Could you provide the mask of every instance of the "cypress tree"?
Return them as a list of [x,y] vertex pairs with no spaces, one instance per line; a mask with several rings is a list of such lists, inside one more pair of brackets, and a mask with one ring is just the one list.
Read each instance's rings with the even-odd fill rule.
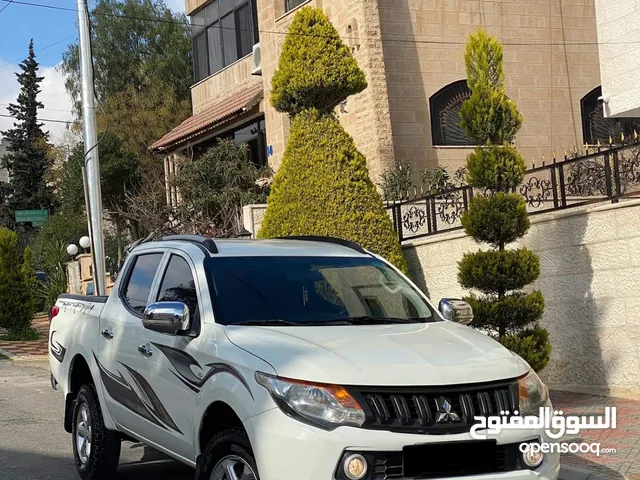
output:
[[38,64],[35,58],[33,39],[29,45],[29,52],[27,58],[19,64],[21,72],[16,73],[21,89],[16,103],[11,103],[7,108],[9,114],[15,118],[14,127],[1,133],[11,142],[7,153],[3,160],[11,176],[12,193],[8,203],[13,210],[36,209],[52,209],[53,197],[51,189],[47,184],[45,177],[48,165],[47,153],[49,148],[48,139],[48,133],[42,130],[43,124],[37,120],[38,109],[43,108],[43,104],[37,100],[37,96],[41,91],[40,84],[44,78],[38,76]]
[[461,127],[478,146],[467,161],[468,182],[477,192],[462,220],[464,231],[477,242],[490,245],[493,249],[466,254],[460,262],[458,278],[462,286],[480,293],[468,298],[475,311],[474,325],[494,336],[505,346],[521,356],[536,370],[541,370],[548,362],[551,350],[547,331],[538,325],[544,309],[544,300],[540,292],[524,293],[522,289],[536,280],[540,273],[539,258],[527,248],[509,249],[508,245],[523,237],[530,227],[525,199],[514,191],[524,179],[525,164],[518,152],[510,143],[522,123],[522,117],[513,101],[507,97],[504,85],[503,62],[503,49],[499,41],[481,30],[470,37],[465,56],[469,87],[473,94],[463,105],[461,112]]

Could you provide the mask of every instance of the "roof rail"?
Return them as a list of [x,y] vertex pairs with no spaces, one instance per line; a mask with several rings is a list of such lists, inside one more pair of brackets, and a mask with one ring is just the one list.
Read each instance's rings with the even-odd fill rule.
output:
[[217,246],[213,239],[200,235],[170,235],[162,238],[161,241],[180,241],[193,243],[199,246],[211,254],[215,254],[219,253]]
[[354,250],[364,254],[369,254],[366,250],[354,242],[338,238],[325,236],[288,236],[286,237],[279,237],[277,239],[288,240],[314,241],[319,242],[330,243],[340,245]]

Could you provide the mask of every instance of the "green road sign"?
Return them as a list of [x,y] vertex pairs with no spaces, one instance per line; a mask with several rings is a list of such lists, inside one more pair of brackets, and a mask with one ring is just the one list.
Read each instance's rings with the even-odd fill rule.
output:
[[41,226],[47,220],[48,216],[48,210],[16,210],[15,213],[16,223],[30,223],[34,226]]

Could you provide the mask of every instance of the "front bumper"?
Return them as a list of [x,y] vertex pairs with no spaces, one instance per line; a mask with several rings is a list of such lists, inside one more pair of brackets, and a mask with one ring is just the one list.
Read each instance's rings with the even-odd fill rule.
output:
[[[335,478],[336,467],[345,450],[361,452],[401,452],[403,447],[407,445],[435,442],[473,440],[468,433],[452,435],[425,435],[407,434],[347,427],[342,427],[330,432],[307,425],[291,418],[276,408],[244,421],[256,459],[261,480],[331,480]],[[447,477],[452,480],[557,480],[559,472],[559,454],[548,454],[541,466],[534,471],[527,470],[460,477]],[[538,438],[544,442],[552,442],[544,432],[536,430],[520,431],[508,430],[495,437],[499,445],[517,443]]]

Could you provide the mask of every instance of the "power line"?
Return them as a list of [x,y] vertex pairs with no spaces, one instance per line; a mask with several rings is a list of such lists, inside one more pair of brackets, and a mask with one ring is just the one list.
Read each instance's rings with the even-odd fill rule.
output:
[[[61,109],[56,109],[44,107],[39,109],[42,110],[53,111],[69,113],[75,113],[71,110]],[[10,104],[2,103],[0,103],[1,106],[10,106]]]
[[[72,36],[65,37],[65,38],[35,51],[36,54],[46,50],[63,42],[76,37],[72,35]],[[22,61],[24,58],[23,56],[12,61],[10,61],[2,65],[0,65],[0,69],[11,64],[15,64]],[[11,3],[16,3],[15,1],[11,2],[9,1],[11,0],[0,0],[1,1],[3,1]]]
[[6,5],[2,8],[0,9],[0,13],[2,13],[12,2],[12,0],[11,0],[9,1],[8,1]]
[[[39,118],[36,120],[44,122],[61,123],[67,124],[74,123],[74,121],[72,120],[65,121],[61,120],[49,119]],[[4,114],[0,114],[0,118],[1,117],[16,119],[16,117],[12,115]]]
[[[233,27],[225,27],[191,23],[187,21],[180,21],[171,19],[161,18],[140,17],[114,13],[98,12],[94,11],[90,14],[95,15],[141,21],[174,24],[192,27],[195,26],[199,27],[214,28],[221,30],[228,30],[254,32],[254,29],[237,29]],[[640,41],[601,42],[595,41],[586,41],[582,42],[502,42],[506,46],[587,46],[610,45],[629,45],[640,44]],[[468,43],[463,41],[418,40],[414,37],[424,37],[429,35],[418,35],[412,34],[410,39],[388,39],[387,41],[399,43],[435,45],[447,45],[458,46],[465,45]],[[0,0],[3,2],[62,11],[77,12],[76,8],[63,7],[20,0]],[[262,34],[307,36],[321,38],[333,38],[332,36],[300,33],[295,34],[285,31],[257,30]],[[492,2],[495,3],[521,3],[519,2]],[[341,37],[339,38],[351,40],[351,37]],[[402,34],[390,34],[393,36],[399,36]]]

